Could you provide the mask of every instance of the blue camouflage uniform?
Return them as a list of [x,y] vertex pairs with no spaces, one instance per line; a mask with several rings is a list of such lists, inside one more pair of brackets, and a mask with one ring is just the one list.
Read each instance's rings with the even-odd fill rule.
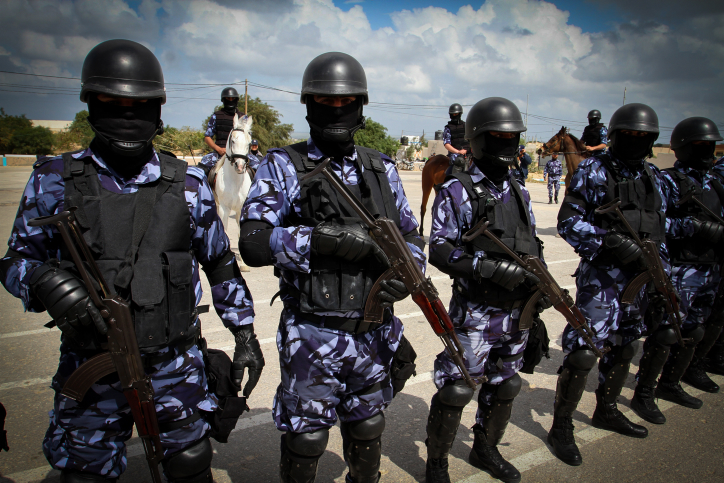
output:
[[560,159],[551,159],[546,165],[544,169],[544,174],[548,176],[547,186],[548,190],[549,198],[553,198],[555,190],[555,198],[558,198],[560,187],[560,181],[563,170]]
[[[274,399],[273,414],[278,430],[299,433],[312,432],[333,426],[338,417],[345,423],[369,418],[384,410],[392,400],[393,391],[388,375],[393,356],[399,345],[403,330],[402,322],[395,317],[375,330],[360,334],[320,327],[305,320],[302,313],[292,310],[300,304],[284,287],[300,288],[298,274],[310,272],[312,226],[285,226],[292,214],[300,215],[300,187],[294,165],[284,149],[272,149],[267,153],[258,170],[241,214],[241,221],[261,220],[274,226],[270,244],[274,266],[279,270],[281,294],[285,307],[281,315],[277,337],[277,346],[280,356],[281,381]],[[400,216],[401,228],[404,233],[414,230],[418,224],[412,213],[394,162],[383,153],[382,158]],[[357,185],[363,175],[356,153],[343,159],[342,165],[335,161],[329,166],[348,185]],[[350,318],[362,318],[360,311],[339,312],[319,311],[313,314]],[[318,160],[326,157],[309,138],[307,142],[309,160]],[[426,258],[422,250],[408,243],[420,266],[424,269]],[[382,383],[372,392],[361,391],[377,383]]]
[[[444,130],[443,131],[443,145],[451,144],[451,135],[450,130],[448,126],[445,126]],[[455,159],[459,156],[457,153],[448,152],[448,156],[452,165]]]
[[257,171],[263,159],[263,157],[259,151],[257,155],[254,154],[250,151],[248,155],[248,166],[254,170]]
[[[209,169],[213,168],[219,159],[219,154],[215,150],[203,156],[199,164],[205,166]],[[207,128],[204,135],[213,139],[216,134],[216,115],[213,113],[207,124]]]
[[[489,405],[493,394],[490,387],[497,385],[514,376],[522,368],[522,357],[516,359],[508,356],[522,355],[528,339],[528,331],[518,331],[520,308],[507,310],[468,300],[454,289],[449,308],[449,314],[454,325],[459,339],[465,350],[464,362],[472,378],[484,375],[488,378],[488,383],[482,386],[480,391],[489,391],[478,398]],[[456,248],[449,256],[451,264],[466,253],[461,237],[472,227],[474,214],[469,196],[461,182],[456,179],[450,179],[445,182],[437,193],[432,210],[433,219],[430,240],[431,253],[447,241]],[[447,382],[462,379],[460,372],[445,350],[437,355],[434,365],[434,383],[439,390]],[[507,203],[513,195],[507,178],[500,189],[482,173],[474,163],[466,171],[471,175],[473,183],[484,182],[485,186],[496,200]],[[534,236],[535,232],[535,223],[530,196],[525,187],[520,186],[529,212]],[[477,251],[474,256],[473,267],[477,266],[486,255],[484,251]],[[515,359],[507,362],[489,358],[491,351],[502,358]],[[468,280],[462,278],[455,280],[465,290],[468,286]],[[477,423],[483,426],[484,422],[478,409]]]
[[[605,125],[601,125],[599,129],[600,142],[601,144],[605,144],[607,145],[609,141],[608,136],[608,130],[606,126]],[[592,152],[592,154],[598,154],[603,153],[607,150],[600,150]],[[584,140],[586,132],[584,128],[584,132],[582,135],[581,139]]]
[[[603,204],[604,197],[608,190],[606,168],[599,158],[593,157],[581,162],[572,177],[567,194],[573,193],[573,197],[567,196],[561,209],[569,208],[577,214],[559,220],[557,228],[562,238],[570,244],[581,257],[579,266],[575,273],[577,290],[576,304],[588,321],[594,335],[592,340],[600,350],[607,341],[614,346],[623,346],[641,337],[646,331],[643,316],[648,305],[648,299],[643,288],[632,305],[622,306],[620,299],[623,289],[638,272],[634,269],[620,268],[612,264],[595,264],[590,262],[603,252],[602,243],[607,230],[594,224],[594,210]],[[563,331],[562,345],[565,354],[587,345],[575,330],[568,324]],[[639,179],[643,174],[633,173],[608,150],[608,154],[621,176],[630,179]],[[614,350],[604,355],[599,366],[599,382],[604,385],[607,371],[613,364]],[[653,182],[662,199],[664,210],[667,205],[667,194],[662,185],[658,168],[648,164],[654,174]],[[670,270],[666,245],[661,243],[660,252],[665,269]],[[585,206],[581,206],[575,199],[585,201]]]
[[[51,386],[55,391],[54,408],[49,412],[50,424],[43,443],[45,456],[54,468],[74,470],[98,474],[108,478],[115,478],[125,471],[127,463],[125,442],[131,437],[133,422],[128,404],[116,375],[109,376],[92,386],[83,401],[79,403],[59,393],[70,374],[89,357],[75,352],[66,342],[61,342],[59,367]],[[39,305],[32,294],[28,283],[34,270],[49,258],[61,258],[60,245],[62,241],[54,227],[30,227],[27,222],[32,218],[56,214],[64,210],[63,157],[54,157],[36,167],[27,183],[8,244],[10,249],[20,254],[7,271],[3,284],[11,294],[21,299],[27,311]],[[208,393],[203,358],[197,346],[184,351],[167,347],[152,355],[177,352],[168,360],[147,368],[153,384],[159,424],[163,424],[188,418],[198,411],[214,411],[217,406],[215,395]],[[186,174],[185,197],[189,207],[190,250],[193,254],[192,274],[197,304],[201,302],[202,290],[199,275],[199,263],[204,264],[218,260],[229,251],[229,241],[217,213],[213,195],[201,170],[190,166]],[[243,278],[239,277],[214,285],[211,289],[215,310],[227,328],[253,323],[254,312],[251,296]],[[155,182],[160,176],[160,163],[156,153],[137,176],[125,181],[108,168],[102,159],[87,149],[72,156],[77,159],[92,157],[102,188],[118,194],[135,193],[140,185]],[[161,435],[165,456],[176,453],[205,436],[210,426],[201,418],[194,422]]]

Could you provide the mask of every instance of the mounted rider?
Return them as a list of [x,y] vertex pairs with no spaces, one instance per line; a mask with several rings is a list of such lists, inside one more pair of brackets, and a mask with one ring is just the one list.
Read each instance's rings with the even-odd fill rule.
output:
[[589,125],[585,127],[581,139],[590,155],[596,155],[604,153],[607,147],[608,141],[608,131],[605,125],[600,122],[602,116],[599,110],[593,109],[588,114],[588,119]]
[[198,165],[203,169],[207,176],[211,170],[222,156],[226,154],[226,144],[229,136],[233,128],[233,119],[236,114],[240,119],[243,115],[237,107],[240,96],[236,89],[232,87],[225,87],[221,93],[221,100],[223,107],[212,114],[211,118],[209,119],[205,133],[204,141],[213,151],[202,158]]
[[263,156],[259,149],[259,143],[257,139],[253,139],[250,145],[250,150],[248,156],[248,166],[256,172],[263,158]]
[[443,130],[443,140],[444,146],[447,150],[450,161],[450,168],[448,168],[447,174],[451,174],[455,172],[461,172],[465,170],[465,156],[468,152],[470,148],[469,142],[465,137],[465,121],[462,120],[463,109],[460,103],[454,103],[449,108],[449,112],[450,120]]

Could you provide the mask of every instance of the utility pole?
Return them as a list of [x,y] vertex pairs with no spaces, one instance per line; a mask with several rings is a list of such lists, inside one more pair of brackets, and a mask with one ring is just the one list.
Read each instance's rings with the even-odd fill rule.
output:
[[245,79],[245,115],[249,114],[248,113],[248,79]]
[[528,111],[528,100],[529,96],[527,93],[526,98],[526,107],[525,122],[525,126],[527,129]]
[[623,100],[623,104],[621,105],[625,105],[626,97],[626,89],[627,89],[625,86],[624,91]]

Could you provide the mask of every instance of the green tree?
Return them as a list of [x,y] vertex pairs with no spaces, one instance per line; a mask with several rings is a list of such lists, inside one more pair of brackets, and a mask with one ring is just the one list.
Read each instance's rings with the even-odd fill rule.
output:
[[387,128],[381,124],[372,120],[371,118],[367,118],[365,128],[356,132],[354,137],[355,144],[377,150],[393,158],[393,159],[400,145],[399,141],[387,134]]
[[[248,114],[252,116],[252,138],[259,142],[260,151],[264,153],[271,148],[284,146],[290,143],[290,137],[294,125],[281,123],[281,114],[268,104],[262,101],[258,98],[248,98]],[[244,100],[242,96],[237,104],[239,111],[244,112]],[[202,132],[206,130],[211,114],[204,121],[202,125]],[[220,110],[223,106],[219,105],[214,108],[213,112]]]
[[8,115],[5,113],[4,109],[0,108],[0,151],[5,154],[50,154],[53,149],[53,137],[52,133],[49,129],[42,127],[33,127],[31,121],[27,119],[25,115],[18,116]]
[[194,152],[202,149],[207,145],[203,142],[204,136],[204,131],[193,129],[189,126],[185,126],[179,129],[170,126],[164,127],[164,133],[154,139],[153,143],[155,148],[175,152],[179,152],[185,155],[189,155],[194,156]]
[[421,137],[420,138],[420,143],[421,147],[428,147],[428,141],[425,136],[424,131]]
[[68,151],[81,148],[86,147],[90,144],[95,134],[87,120],[89,114],[87,110],[80,110],[75,116],[73,121],[67,130],[55,134],[55,140],[54,144],[57,150],[62,151]]

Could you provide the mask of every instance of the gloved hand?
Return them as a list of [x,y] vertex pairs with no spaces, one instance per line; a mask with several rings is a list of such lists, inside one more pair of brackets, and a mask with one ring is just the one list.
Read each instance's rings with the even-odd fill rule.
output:
[[704,222],[695,219],[693,220],[694,232],[694,236],[711,244],[715,245],[719,243],[724,235],[724,225],[717,222],[708,221]]
[[81,280],[68,271],[57,267],[57,260],[52,260],[37,268],[32,275],[29,282],[32,293],[41,302],[63,334],[78,342],[86,340],[88,328],[95,327],[101,335],[107,334],[107,326],[98,309],[93,303],[85,286]]
[[243,382],[245,369],[248,368],[248,380],[243,390],[243,396],[248,397],[258,383],[261,373],[265,363],[259,342],[254,331],[253,324],[247,324],[231,330],[235,337],[236,346],[235,348],[232,366],[232,378],[241,390],[241,383]]
[[386,308],[392,307],[394,303],[402,300],[407,297],[410,293],[405,285],[402,281],[395,279],[391,280],[385,280],[380,283],[381,290],[377,293],[381,301],[380,306]]
[[605,249],[609,251],[624,265],[637,261],[643,256],[643,252],[633,239],[625,235],[616,232],[610,231],[605,236],[603,240],[603,245]]
[[477,265],[475,271],[475,276],[476,280],[489,279],[506,289],[511,291],[532,275],[515,262],[506,260],[499,260],[481,259]]
[[369,256],[373,256],[383,264],[388,265],[387,257],[378,245],[374,242],[367,229],[360,224],[342,225],[331,222],[322,222],[313,229],[311,237],[312,254],[338,257],[350,262],[358,262]]
[[538,314],[539,314],[553,306],[552,303],[549,297],[547,296],[542,296],[537,302],[535,307]]

